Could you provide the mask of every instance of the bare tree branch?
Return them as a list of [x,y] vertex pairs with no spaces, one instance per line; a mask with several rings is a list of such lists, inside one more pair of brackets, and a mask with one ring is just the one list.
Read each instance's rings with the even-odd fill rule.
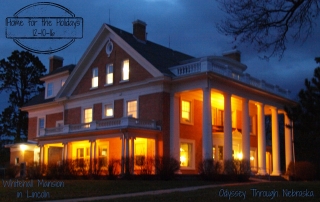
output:
[[268,60],[270,57],[277,56],[281,59],[286,49],[286,45],[289,39],[291,39],[295,42],[300,41],[304,42],[312,33],[320,12],[320,0],[267,0],[263,1],[249,0],[245,0],[241,1],[237,0],[217,0],[220,4],[222,10],[228,14],[227,18],[217,25],[218,30],[224,34],[233,36],[236,42],[252,44],[259,53],[264,52],[270,54],[263,57]]

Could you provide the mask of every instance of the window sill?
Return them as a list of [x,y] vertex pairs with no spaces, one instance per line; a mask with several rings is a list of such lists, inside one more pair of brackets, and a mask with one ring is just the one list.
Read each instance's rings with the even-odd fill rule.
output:
[[123,80],[119,81],[119,83],[125,83],[130,81],[128,80]]
[[91,87],[90,90],[93,90],[98,88],[98,86],[96,87]]
[[184,167],[180,166],[180,170],[195,170],[195,167]]
[[104,84],[104,87],[111,86],[114,84],[112,83],[108,84]]

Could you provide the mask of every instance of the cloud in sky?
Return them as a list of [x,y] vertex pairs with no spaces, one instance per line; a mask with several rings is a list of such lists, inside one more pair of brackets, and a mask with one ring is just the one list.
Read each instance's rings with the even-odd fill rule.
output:
[[[83,38],[75,41],[71,46],[55,54],[64,58],[64,64],[73,64],[77,62],[91,42],[103,23],[109,23],[114,26],[132,33],[132,22],[137,19],[144,20],[147,24],[148,40],[166,46],[179,51],[198,57],[210,55],[220,55],[225,51],[231,50],[234,44],[230,43],[234,40],[218,32],[215,26],[225,15],[219,8],[216,1],[201,0],[197,1],[173,0],[126,0],[113,1],[109,0],[81,1],[76,0],[64,1],[58,0],[53,2],[59,4],[69,9],[78,17],[82,17],[84,20]],[[313,71],[316,66],[314,59],[316,56],[320,56],[320,48],[318,40],[318,36],[320,36],[320,28],[316,27],[313,35],[304,44],[294,43],[289,45],[283,59],[279,62],[278,58],[273,58],[269,61],[259,59],[258,54],[250,44],[242,45],[238,47],[242,54],[242,62],[248,66],[247,70],[251,75],[279,85],[292,91],[293,98],[303,86],[303,82],[305,78],[311,78]],[[12,17],[14,13],[23,7],[29,4],[36,3],[37,1],[20,1],[2,1],[0,5],[2,9],[0,16],[2,24],[0,24],[0,58],[5,58],[11,55],[11,52],[17,49],[23,50],[10,39],[7,39],[5,35],[5,21],[6,17]],[[50,55],[46,55],[36,54],[41,60],[45,66],[48,66],[48,59]]]

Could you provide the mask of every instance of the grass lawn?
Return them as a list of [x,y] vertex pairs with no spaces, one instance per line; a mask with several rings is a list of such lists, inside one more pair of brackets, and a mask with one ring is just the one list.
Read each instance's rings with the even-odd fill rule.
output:
[[[0,201],[18,201],[55,200],[59,199],[76,198],[121,194],[128,193],[149,191],[154,190],[175,188],[182,187],[198,186],[218,183],[212,182],[197,180],[192,180],[184,181],[180,180],[172,181],[166,181],[120,180],[111,181],[105,180],[63,180],[65,186],[60,188],[56,187],[50,188],[38,187],[38,181],[33,179],[33,187],[4,187],[3,181],[1,180],[0,191]],[[320,197],[320,182],[272,182],[266,183],[236,186],[218,187],[193,191],[183,192],[178,192],[167,194],[148,196],[116,199],[110,201],[194,201],[212,201],[216,200],[223,201],[234,201],[243,200],[243,197],[232,197],[230,198],[221,196],[222,191],[246,191],[246,196],[244,201],[270,201],[271,197],[266,197],[260,196],[253,197],[251,189],[256,189],[262,191],[270,191],[274,190],[278,192],[278,196],[274,197],[273,201],[319,201]],[[283,197],[282,189],[285,189],[299,191],[304,191],[307,189],[310,193],[313,192],[314,197]],[[31,196],[33,192],[44,192],[48,193],[46,198],[26,198]],[[44,180],[47,182],[54,182],[52,181]],[[21,192],[21,196],[17,197]],[[50,197],[48,197],[49,192]]]

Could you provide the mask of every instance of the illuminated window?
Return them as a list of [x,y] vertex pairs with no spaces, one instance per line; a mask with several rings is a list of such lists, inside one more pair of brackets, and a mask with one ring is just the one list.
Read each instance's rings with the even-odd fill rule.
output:
[[107,148],[100,148],[99,155],[100,162],[99,162],[101,166],[107,166],[107,152],[108,152]]
[[136,138],[136,140],[134,142],[134,152],[135,162],[135,166],[143,166],[145,163],[146,158],[147,154],[147,139],[145,138]]
[[133,101],[128,101],[127,104],[127,116],[132,116],[133,118],[137,118],[137,101],[135,100]]
[[217,108],[212,107],[212,125],[217,126],[222,126],[224,125],[223,121],[223,117],[224,111]]
[[113,105],[111,104],[106,104],[105,107],[105,112],[104,110],[105,115],[104,113],[105,117],[113,117],[114,113],[113,115]]
[[49,97],[53,96],[53,83],[48,83],[47,86],[47,97]]
[[122,81],[126,81],[129,80],[129,60],[125,60],[124,62],[123,60],[122,73]]
[[218,160],[223,160],[223,146],[218,146]]
[[92,122],[92,108],[88,108],[84,110],[84,123],[88,123]]
[[83,167],[84,165],[84,148],[77,148],[77,163],[79,167]]
[[191,120],[191,102],[187,101],[184,101],[183,99],[182,104],[182,119],[185,121],[190,122]]
[[113,65],[111,64],[109,65],[107,65],[106,70],[106,84],[109,85],[113,83]]
[[256,148],[251,148],[250,151],[250,164],[251,170],[252,170],[256,171],[257,169],[257,161],[256,152]]
[[180,164],[181,168],[188,169],[193,169],[195,168],[194,161],[195,156],[194,151],[194,141],[182,140],[180,143]]
[[213,146],[212,150],[213,148],[213,160],[215,160],[215,156],[216,152],[215,146]]
[[92,68],[92,88],[98,87],[98,68],[94,68],[93,70]]

